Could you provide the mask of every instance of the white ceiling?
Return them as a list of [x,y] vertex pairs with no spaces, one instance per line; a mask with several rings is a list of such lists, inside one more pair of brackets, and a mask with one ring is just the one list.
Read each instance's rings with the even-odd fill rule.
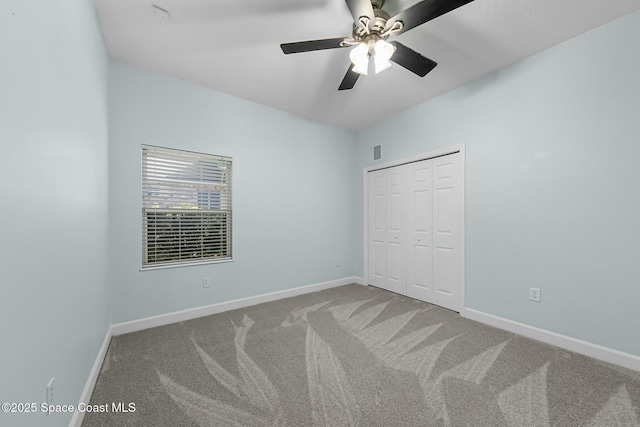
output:
[[[111,58],[328,124],[352,130],[360,130],[384,118],[423,102],[500,68],[541,51],[640,8],[640,0],[477,0],[394,38],[439,64],[433,71],[422,78],[395,64],[380,75],[361,76],[354,89],[340,92],[337,89],[349,66],[349,48],[283,55],[279,43],[346,36],[351,36],[352,18],[344,0],[96,0],[101,24]],[[388,0],[383,8],[392,15],[417,2],[409,0]],[[166,19],[152,12],[152,4],[168,11],[171,15]]]

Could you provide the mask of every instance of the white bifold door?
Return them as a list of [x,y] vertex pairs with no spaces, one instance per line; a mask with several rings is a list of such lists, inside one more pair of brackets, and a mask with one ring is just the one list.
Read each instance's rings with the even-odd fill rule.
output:
[[464,266],[463,245],[463,209],[464,201],[463,174],[460,153],[448,155],[370,172],[368,174],[368,284],[457,311],[463,307]]

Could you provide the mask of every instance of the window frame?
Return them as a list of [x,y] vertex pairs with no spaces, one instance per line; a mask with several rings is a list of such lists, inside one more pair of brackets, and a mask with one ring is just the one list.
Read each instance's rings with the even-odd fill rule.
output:
[[[233,238],[233,158],[229,156],[217,155],[181,149],[142,144],[140,151],[140,201],[141,239],[141,254],[140,271],[183,267],[197,265],[225,263],[234,261],[233,252],[234,245]],[[145,154],[147,150],[172,153],[189,157],[200,157],[206,161],[213,162],[217,159],[227,167],[225,182],[229,187],[226,195],[229,205],[228,209],[220,209],[221,212],[227,212],[226,223],[226,236],[227,256],[221,257],[211,257],[190,259],[186,258],[170,261],[148,262],[149,253],[147,215],[152,208],[145,207],[145,181]],[[163,208],[157,208],[157,211],[173,211],[177,213],[197,212],[197,209]],[[181,248],[183,243],[179,243]]]

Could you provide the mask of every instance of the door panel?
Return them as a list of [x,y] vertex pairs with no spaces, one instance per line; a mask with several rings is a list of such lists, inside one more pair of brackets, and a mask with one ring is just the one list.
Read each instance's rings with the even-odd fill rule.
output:
[[453,281],[453,249],[438,247],[435,252],[434,267],[434,273],[436,286],[435,290],[437,299],[438,296],[447,297],[451,297],[455,291],[455,287]]
[[414,292],[429,292],[431,287],[431,264],[432,257],[431,252],[431,248],[427,246],[421,246],[413,245],[413,256],[412,263],[413,261],[412,282],[411,280],[412,287],[421,288]]
[[376,193],[382,192],[384,191],[385,179],[384,174],[378,174],[373,176],[373,189],[374,187]]
[[396,232],[401,232],[401,219],[402,205],[401,201],[402,199],[402,195],[400,192],[390,193],[388,198],[389,200],[389,231]]
[[434,256],[434,262],[433,303],[457,311],[463,307],[463,256],[461,251],[462,213],[463,206],[461,158],[459,154],[455,154],[433,159],[434,165],[434,232],[433,236]]
[[387,185],[388,197],[388,215],[387,232],[388,252],[387,263],[389,273],[385,289],[405,295],[406,295],[406,283],[405,279],[406,273],[404,250],[404,228],[405,224],[403,207],[406,203],[405,186],[406,188],[406,170],[402,167],[387,169],[388,179]]
[[386,215],[386,174],[382,171],[377,171],[368,174],[369,185],[368,222],[368,229],[369,241],[368,246],[369,280],[369,284],[376,286],[384,287],[387,280],[387,264],[386,260],[387,248]]
[[408,175],[412,178],[408,184],[409,204],[406,209],[408,225],[407,227],[409,252],[407,266],[407,295],[428,302],[432,301],[432,195],[432,160],[427,160],[407,165],[410,170]]
[[435,217],[436,221],[436,232],[440,234],[453,234],[453,187],[448,187],[446,188],[440,188],[436,190],[436,203],[437,209]]
[[372,194],[373,202],[372,221],[373,231],[384,231],[384,212],[385,196],[382,194]]
[[385,261],[384,263],[385,253],[385,246],[384,242],[380,241],[373,241],[372,246],[373,264],[371,270],[371,274],[375,279],[380,281],[384,280],[384,269]]
[[400,282],[402,277],[401,269],[402,259],[402,249],[400,244],[393,242],[389,242],[389,280],[395,283]]
[[413,224],[413,231],[420,233],[429,233],[431,226],[431,190],[414,190],[413,195],[413,209],[415,213],[413,220],[409,225]]

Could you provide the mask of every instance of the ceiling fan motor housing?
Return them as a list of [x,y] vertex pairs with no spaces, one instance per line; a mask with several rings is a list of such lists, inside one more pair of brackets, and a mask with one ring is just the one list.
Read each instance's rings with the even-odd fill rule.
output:
[[384,31],[387,22],[390,17],[388,13],[381,9],[374,8],[375,20],[369,24],[368,30],[359,26],[354,23],[353,30],[353,39],[358,42],[363,41],[368,41],[368,39],[374,39],[374,41],[381,39],[386,40],[389,35],[384,35],[380,34]]

